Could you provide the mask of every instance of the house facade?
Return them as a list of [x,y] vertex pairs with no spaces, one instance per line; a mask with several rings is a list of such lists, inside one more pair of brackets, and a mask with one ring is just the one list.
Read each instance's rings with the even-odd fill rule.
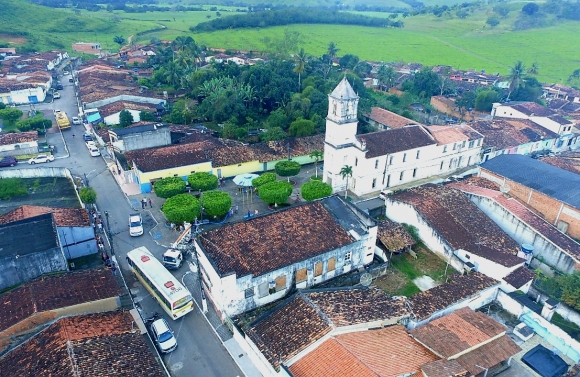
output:
[[201,233],[196,239],[194,244],[198,257],[204,291],[222,317],[231,316],[259,307],[281,298],[295,288],[307,288],[372,262],[377,233],[376,221],[336,195],[238,223],[228,223],[216,229]]
[[26,132],[10,133],[0,132],[0,157],[9,156],[27,155],[28,154],[38,153],[38,131],[28,131]]
[[[468,126],[458,128],[444,127],[425,127],[421,125],[410,125],[357,136],[357,108],[359,99],[345,77],[329,96],[329,110],[327,118],[324,151],[324,181],[330,185],[335,192],[347,189],[359,196],[378,192],[387,188],[392,188],[437,175],[450,173],[478,163],[483,137]],[[346,165],[352,169],[352,176],[342,176],[341,171]]]
[[161,123],[156,124],[146,124],[137,126],[118,129],[109,129],[109,138],[112,148],[117,152],[123,153],[129,151],[150,148],[171,145],[171,135],[169,127]]

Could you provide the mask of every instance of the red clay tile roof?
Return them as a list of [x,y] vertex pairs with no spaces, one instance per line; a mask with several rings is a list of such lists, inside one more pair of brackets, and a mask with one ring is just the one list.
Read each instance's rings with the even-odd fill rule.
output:
[[115,114],[123,110],[127,110],[148,111],[152,113],[156,112],[157,106],[153,104],[133,102],[129,101],[118,101],[99,107],[99,113],[102,118]]
[[413,316],[420,321],[426,319],[435,313],[463,300],[467,299],[492,286],[499,284],[496,280],[478,272],[474,272],[469,274],[460,276],[453,276],[452,280],[415,295],[408,299]]
[[86,210],[81,208],[57,208],[38,206],[24,205],[12,211],[0,216],[0,224],[5,224],[16,221],[29,218],[48,213],[52,213],[57,226],[66,227],[90,227],[90,221]]
[[373,371],[340,344],[337,340],[330,338],[288,368],[293,377],[378,377],[379,375]]
[[0,312],[0,332],[12,326],[36,313],[64,308],[70,306],[99,300],[120,295],[121,291],[111,272],[103,269],[95,269],[41,277],[20,287],[1,295]]
[[392,199],[412,204],[419,213],[430,225],[454,250],[462,249],[506,267],[510,267],[523,263],[524,260],[516,256],[520,246],[511,238],[460,191],[452,188],[448,185],[444,186],[440,185],[427,184],[420,187],[412,188],[404,192],[391,196]]
[[352,243],[353,239],[347,231],[341,226],[333,215],[322,205],[320,201],[316,201],[238,223],[229,223],[213,230],[206,231],[199,236],[197,241],[203,248],[204,252],[216,268],[217,273],[222,277],[234,272],[239,277],[249,275],[258,276]]
[[388,130],[365,134],[356,136],[360,140],[365,140],[367,149],[366,158],[373,158],[389,154],[436,144],[436,142],[425,130],[422,126],[411,126],[403,128]]
[[424,375],[428,377],[464,377],[469,374],[467,370],[460,364],[455,360],[448,360],[442,359],[431,362],[425,364],[421,366],[421,371],[422,369]]
[[541,161],[560,168],[574,173],[580,174],[580,152],[566,152],[566,154],[563,153],[557,156],[541,157],[540,159]]
[[388,127],[392,129],[397,128],[402,128],[408,125],[420,124],[415,121],[379,107],[371,107],[371,113],[367,115],[369,119]]
[[0,132],[0,145],[10,145],[20,143],[24,143],[38,140],[38,131],[29,131],[27,132],[18,132],[14,133]]
[[400,224],[387,219],[379,221],[378,226],[377,237],[389,252],[395,252],[403,249],[406,247],[414,245],[416,242],[406,229]]
[[167,169],[174,167],[198,164],[209,161],[204,151],[206,144],[205,142],[197,142],[193,143],[181,144],[159,147],[135,150],[126,152],[125,156],[128,162],[136,165],[137,169],[143,172],[149,172]]
[[344,348],[379,376],[384,377],[397,377],[408,373],[413,374],[417,373],[421,376],[420,366],[424,364],[439,359],[435,355],[411,338],[408,334],[404,326],[396,325],[387,328],[342,334],[334,337]]
[[567,125],[574,124],[574,122],[561,116],[556,114],[557,115],[552,115],[548,117],[551,120],[561,125]]
[[491,146],[499,150],[507,149],[532,142],[557,138],[557,134],[541,126],[536,123],[526,119],[511,119],[494,117],[493,121],[480,120],[469,123],[471,126],[479,132],[484,135],[484,146]]
[[277,368],[280,363],[288,360],[332,330],[331,326],[302,296],[298,295],[285,305],[245,329],[246,333],[272,365]]
[[499,335],[506,332],[507,328],[503,325],[483,313],[474,311],[467,306],[449,314],[414,329],[409,332],[415,339],[440,356],[444,358],[452,358],[456,355],[487,342]]
[[511,357],[522,350],[512,339],[505,335],[488,343],[468,353],[463,355],[456,359],[458,363],[462,365],[465,369],[475,376],[481,374],[484,368],[490,368]]
[[406,301],[404,298],[393,298],[385,294],[381,289],[375,287],[371,287],[367,289],[363,288],[342,289],[317,291],[302,291],[306,298],[313,304],[337,327],[390,319],[394,319],[408,317],[410,314],[405,305]]
[[0,375],[13,377],[44,376],[67,376],[80,375],[89,377],[106,376],[110,375],[132,377],[163,377],[164,374],[140,332],[132,333],[133,317],[127,312],[118,311],[63,318],[53,324],[0,359]]
[[433,136],[439,145],[444,145],[456,142],[459,142],[469,140],[469,137],[462,133],[460,129],[453,126],[431,126],[427,128],[428,132]]
[[521,266],[502,279],[517,289],[521,288],[521,287],[535,278],[534,272],[525,266]]
[[556,113],[548,108],[534,102],[524,102],[509,106],[510,107],[525,114],[526,115],[530,116],[547,117]]

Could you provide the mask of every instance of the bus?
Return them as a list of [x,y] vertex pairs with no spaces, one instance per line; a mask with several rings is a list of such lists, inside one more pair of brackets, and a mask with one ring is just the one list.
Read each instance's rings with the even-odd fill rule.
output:
[[181,284],[151,253],[146,247],[139,247],[128,252],[127,257],[127,262],[138,279],[157,301],[164,310],[171,318],[175,320],[185,315],[193,310],[193,305],[192,296],[188,289]]

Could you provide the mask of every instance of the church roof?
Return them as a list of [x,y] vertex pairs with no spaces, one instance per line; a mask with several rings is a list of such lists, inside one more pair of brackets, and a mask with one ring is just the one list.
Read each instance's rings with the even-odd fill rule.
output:
[[367,149],[366,158],[373,158],[399,152],[436,144],[436,141],[420,126],[409,126],[404,128],[381,131],[356,136],[360,140],[365,139]]
[[346,78],[345,76],[329,96],[339,99],[357,99],[359,98]]

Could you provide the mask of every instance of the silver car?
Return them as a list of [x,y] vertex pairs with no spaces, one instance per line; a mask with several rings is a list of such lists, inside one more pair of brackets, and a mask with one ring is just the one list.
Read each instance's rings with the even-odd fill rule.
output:
[[45,163],[49,162],[54,161],[54,156],[52,155],[48,155],[42,154],[28,160],[28,163],[31,164],[41,163]]
[[161,353],[167,353],[171,352],[177,348],[177,342],[172,330],[165,319],[161,318],[152,323],[151,328],[151,332],[153,340]]

